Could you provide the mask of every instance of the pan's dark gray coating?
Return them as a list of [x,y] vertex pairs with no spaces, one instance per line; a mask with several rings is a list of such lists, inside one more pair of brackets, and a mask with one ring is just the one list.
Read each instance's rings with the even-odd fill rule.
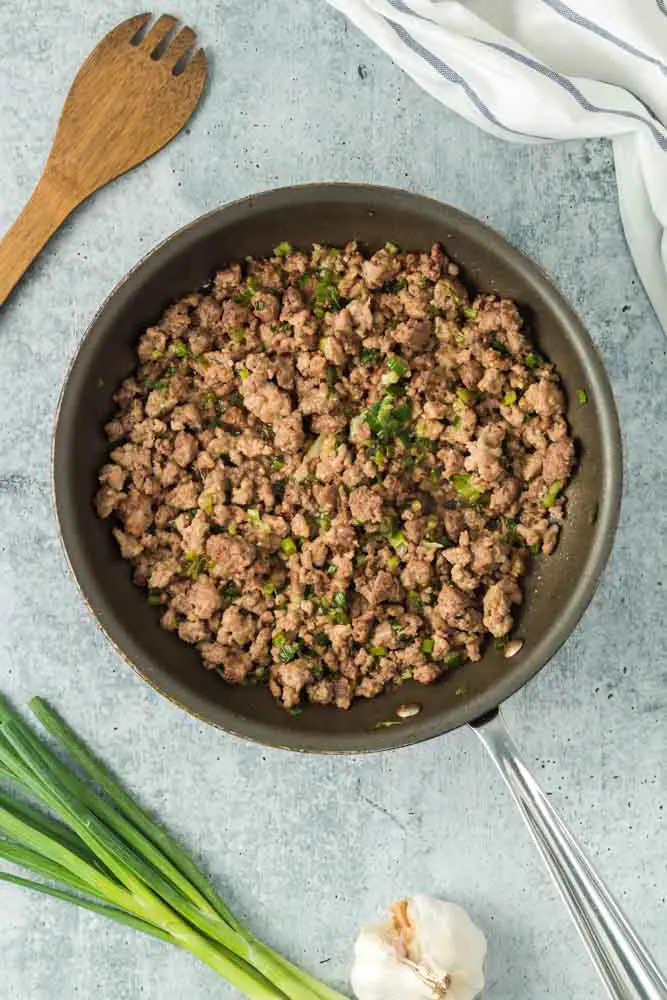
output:
[[[572,630],[588,604],[611,549],[621,496],[621,443],[613,395],[597,352],[576,315],[536,265],[483,224],[448,206],[401,191],[360,185],[321,184],[282,189],[247,198],[206,215],[167,240],[147,257],[115,289],[94,320],[75,359],[62,395],[55,438],[54,475],[57,511],[67,555],[82,592],[108,637],[147,681],[196,716],[247,738],[292,749],[325,752],[359,752],[394,747],[433,737],[486,714],[529,680],[550,658]],[[108,522],[99,521],[93,507],[97,471],[105,459],[107,443],[103,428],[112,411],[111,393],[135,365],[135,341],[170,302],[204,284],[216,269],[245,255],[266,256],[280,240],[307,247],[314,242],[341,245],[354,237],[374,250],[389,240],[408,250],[425,250],[438,240],[463,267],[464,279],[474,290],[497,292],[518,302],[541,351],[556,364],[569,396],[568,418],[577,441],[580,467],[568,494],[568,517],[555,555],[539,558],[526,583],[526,598],[515,633],[526,639],[523,650],[508,661],[491,645],[480,662],[466,665],[433,687],[412,683],[369,701],[358,701],[349,711],[313,706],[296,718],[280,708],[265,688],[229,688],[216,673],[205,672],[196,651],[159,627],[157,610],[149,606],[144,593],[131,583],[129,564],[121,559]],[[394,718],[398,704],[415,700],[424,707],[420,714],[399,725],[377,728],[377,724]],[[578,389],[587,391],[588,405],[578,402]]]

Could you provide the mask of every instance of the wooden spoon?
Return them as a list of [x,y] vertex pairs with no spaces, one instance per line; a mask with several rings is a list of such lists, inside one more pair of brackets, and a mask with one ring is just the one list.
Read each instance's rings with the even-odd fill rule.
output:
[[105,36],[82,65],[67,96],[46,167],[27,205],[0,244],[0,305],[4,302],[18,280],[67,216],[92,193],[157,152],[185,126],[197,105],[206,80],[206,56],[201,48],[187,61],[197,36],[186,26],[173,36],[179,19],[163,14],[146,32],[151,14],[141,14],[128,19]]

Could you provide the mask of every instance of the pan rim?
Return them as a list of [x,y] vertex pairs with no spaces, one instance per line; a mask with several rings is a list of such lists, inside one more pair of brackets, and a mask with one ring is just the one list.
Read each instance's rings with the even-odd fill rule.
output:
[[[622,448],[619,419],[609,380],[598,350],[576,312],[540,266],[498,232],[472,216],[438,200],[391,187],[345,182],[322,182],[280,187],[242,197],[210,211],[172,233],[144,255],[110,291],[91,321],[71,360],[57,405],[52,452],[52,488],[61,541],[68,566],[82,598],[101,630],[118,653],[148,685],[192,716],[243,739],[274,748],[326,754],[360,754],[411,745],[438,736],[492,712],[544,667],[568,638],[589,606],[613,547],[622,496]],[[305,202],[323,203],[328,198],[343,194],[352,200],[406,199],[426,212],[447,214],[508,258],[537,285],[553,317],[575,332],[574,344],[599,409],[602,476],[598,514],[584,573],[575,581],[570,596],[553,624],[532,647],[529,657],[490,688],[452,708],[427,719],[413,718],[410,726],[397,726],[376,732],[324,733],[298,729],[298,725],[283,726],[239,715],[221,703],[207,709],[192,705],[192,691],[153,663],[103,597],[81,557],[73,513],[67,499],[65,457],[66,426],[74,421],[71,411],[78,371],[85,367],[86,353],[92,351],[108,313],[128,286],[151,268],[160,268],[168,256],[178,256],[182,245],[195,230],[202,236],[209,227],[214,230],[223,218],[230,221],[253,209],[277,207],[284,199],[299,197]]]

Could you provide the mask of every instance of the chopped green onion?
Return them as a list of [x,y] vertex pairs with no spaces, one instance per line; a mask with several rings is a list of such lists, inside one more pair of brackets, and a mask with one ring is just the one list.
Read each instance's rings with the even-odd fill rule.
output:
[[388,240],[385,244],[385,248],[390,254],[395,255],[399,254],[400,251],[398,246],[394,243]]
[[318,632],[313,636],[313,640],[315,644],[320,646],[327,647],[331,645],[331,641],[327,635],[323,632]]
[[432,638],[422,639],[420,646],[421,652],[428,655],[432,654],[434,649],[434,641]]
[[203,572],[207,569],[207,560],[205,556],[190,550],[185,556],[185,564],[182,571],[183,575],[195,582]]
[[473,320],[476,319],[478,314],[476,309],[472,307],[468,306],[464,306],[462,310],[464,317],[469,320]]
[[455,491],[467,501],[473,505],[479,503],[486,493],[481,487],[474,486],[471,481],[472,477],[471,474],[455,474],[451,476],[450,481]]
[[395,620],[391,622],[391,628],[394,633],[398,639],[403,639],[405,635],[405,629],[401,622]]
[[535,555],[539,554],[541,551],[541,542],[536,542],[529,546],[531,553]]
[[283,646],[287,640],[287,634],[283,631],[278,631],[274,636],[272,640],[272,644],[278,648]]
[[516,403],[517,399],[517,394],[516,390],[509,390],[503,397],[501,401],[503,406],[510,406]]
[[328,575],[335,575],[337,571],[337,566],[333,563],[329,563],[326,568],[326,571]]
[[214,509],[214,500],[213,496],[209,495],[203,495],[200,500],[200,507],[206,514],[211,515]]
[[315,517],[315,519],[321,531],[327,531],[331,526],[331,518],[329,512],[324,511],[320,511]]
[[280,544],[280,548],[283,554],[288,557],[292,555],[297,552],[297,547],[296,543],[293,538],[288,537],[281,540]]
[[456,395],[459,400],[464,403],[468,403],[477,400],[479,397],[479,391],[463,387],[456,389]]
[[408,366],[399,358],[393,355],[389,355],[387,359],[387,366],[401,378],[402,378],[409,373]]
[[347,598],[345,593],[340,591],[333,594],[333,602],[334,606],[340,609],[345,609],[347,606]]
[[383,356],[382,351],[376,348],[366,348],[362,351],[361,358],[362,364],[366,366],[377,366],[382,360]]
[[274,581],[270,580],[261,585],[260,591],[264,597],[269,597],[274,595],[276,591],[276,585]]
[[153,588],[149,590],[148,601],[149,605],[154,606],[161,606],[163,603],[163,590]]
[[509,350],[504,344],[499,341],[495,337],[491,337],[489,341],[489,346],[499,354],[505,356],[509,356],[511,352]]
[[314,313],[318,318],[322,318],[327,310],[338,311],[344,306],[345,301],[340,294],[336,280],[337,276],[333,270],[324,270],[321,275],[315,286],[313,297],[314,307]]
[[561,480],[557,480],[551,484],[542,502],[543,507],[548,508],[553,507],[559,494],[564,486],[564,482]]
[[342,609],[338,609],[333,611],[328,615],[329,621],[333,624],[349,624],[349,618],[346,612]]
[[390,544],[394,549],[398,556],[402,556],[406,554],[408,550],[408,546],[407,539],[403,531],[398,531],[391,535],[388,540]]
[[449,654],[443,661],[443,666],[448,669],[449,669],[463,665],[466,661],[466,657],[461,653],[457,653]]
[[250,370],[244,366],[238,369],[238,373],[241,379],[244,380],[250,377]]
[[525,365],[530,368],[536,368],[540,366],[543,362],[541,358],[537,354],[529,353],[525,356],[524,361]]
[[281,257],[285,257],[292,253],[293,249],[292,245],[286,241],[282,241],[274,248],[273,252],[274,256]]
[[384,283],[379,290],[382,293],[397,293],[403,290],[407,286],[407,282],[405,278],[400,278],[395,280],[391,280]]
[[418,592],[412,590],[407,593],[408,603],[413,610],[420,610],[422,607],[422,601],[420,596]]
[[285,464],[285,460],[280,456],[276,456],[271,460],[270,467],[270,472],[278,472],[283,468]]
[[387,655],[387,648],[382,645],[372,645],[368,647],[368,651],[371,656],[378,657],[382,657]]
[[587,405],[588,401],[588,395],[585,389],[578,389],[577,392],[578,400],[581,405]]
[[401,558],[397,555],[392,555],[387,558],[387,570],[391,571],[395,570],[401,563]]
[[278,654],[279,660],[283,663],[288,663],[296,658],[298,651],[296,647],[290,644],[284,643],[280,649]]

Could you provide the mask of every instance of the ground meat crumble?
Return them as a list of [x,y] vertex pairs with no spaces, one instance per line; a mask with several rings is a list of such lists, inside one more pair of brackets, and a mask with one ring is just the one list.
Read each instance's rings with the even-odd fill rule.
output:
[[138,342],[138,367],[114,395],[117,410],[106,430],[111,443],[108,463],[99,471],[98,515],[110,519],[122,556],[132,562],[134,579],[160,611],[162,626],[198,648],[205,667],[217,670],[231,684],[265,683],[285,707],[294,709],[305,701],[348,708],[355,697],[369,698],[409,678],[427,685],[458,664],[479,659],[485,638],[501,643],[509,635],[522,594],[519,583],[534,552],[552,553],[564,515],[563,490],[574,467],[574,446],[564,414],[565,397],[554,367],[535,352],[514,302],[486,295],[471,299],[455,266],[437,244],[427,253],[402,253],[391,243],[368,257],[354,242],[341,250],[315,245],[309,253],[280,244],[269,259],[247,259],[216,274],[209,287],[175,302]]

